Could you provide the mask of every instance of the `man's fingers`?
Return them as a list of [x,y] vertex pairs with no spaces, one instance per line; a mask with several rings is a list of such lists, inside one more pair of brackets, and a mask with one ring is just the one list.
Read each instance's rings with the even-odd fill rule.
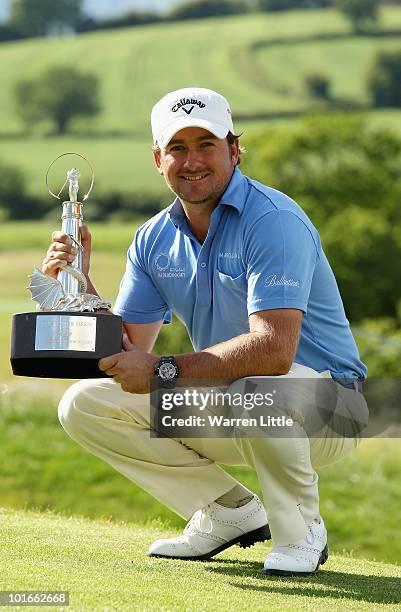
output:
[[69,253],[64,252],[50,251],[46,256],[44,260],[44,264],[50,263],[51,262],[55,260],[63,260],[67,263],[71,263],[75,260],[76,256],[76,255]]
[[75,255],[78,251],[77,247],[73,246],[71,242],[71,244],[67,244],[62,242],[52,242],[48,249],[48,252],[54,252],[52,251],[71,253],[75,253]]
[[56,251],[48,253],[43,261],[43,265],[47,267],[50,265],[54,269],[54,262],[63,262],[62,266],[63,265],[74,262],[75,256],[68,253],[60,252],[54,252]]
[[101,359],[98,364],[99,368],[103,371],[109,370],[118,364],[121,354],[121,353],[113,355]]
[[87,225],[83,224],[80,229],[81,233],[81,238],[82,242],[89,242],[90,244],[91,238],[91,234],[89,230]]
[[128,336],[124,331],[122,339],[122,345],[124,350],[127,351],[131,351],[135,349],[135,347],[131,342],[128,337]]
[[119,369],[118,364],[113,367],[105,370],[103,370],[108,376],[116,378],[116,374],[117,376],[119,372]]
[[66,244],[71,244],[72,246],[72,242],[71,237],[67,234],[63,232],[57,231],[53,231],[52,234],[52,242],[60,242]]
[[52,240],[42,264],[42,272],[56,278],[58,270],[69,264],[73,263],[78,252],[69,235],[64,232],[54,231],[52,234]]
[[46,273],[53,272],[57,271],[57,269],[62,268],[69,263],[66,259],[52,258],[54,259],[45,260],[44,265],[46,269]]

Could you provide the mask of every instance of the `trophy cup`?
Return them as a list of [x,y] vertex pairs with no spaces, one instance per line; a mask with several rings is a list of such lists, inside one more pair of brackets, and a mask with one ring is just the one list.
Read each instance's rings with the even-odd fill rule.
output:
[[48,179],[50,170],[55,162],[66,155],[76,155],[87,163],[91,172],[91,180],[89,189],[82,201],[87,199],[93,187],[94,175],[91,164],[81,154],[63,153],[51,163],[46,173],[46,184],[51,195],[59,199],[63,190],[68,182],[69,200],[63,203],[62,222],[62,231],[70,236],[77,249],[77,254],[73,263],[65,265],[59,272],[57,279],[51,277],[34,268],[28,288],[31,293],[31,299],[37,302],[37,312],[20,313],[13,315],[11,350],[11,362],[13,373],[19,376],[75,379],[105,377],[105,373],[98,368],[98,361],[103,357],[122,351],[122,320],[120,316],[112,314],[107,310],[112,306],[96,295],[86,293],[87,289],[87,282],[82,270],[82,261],[83,249],[80,238],[80,228],[83,218],[83,204],[78,201],[79,181],[80,173],[75,166],[67,172],[67,179],[57,195],[50,190]]

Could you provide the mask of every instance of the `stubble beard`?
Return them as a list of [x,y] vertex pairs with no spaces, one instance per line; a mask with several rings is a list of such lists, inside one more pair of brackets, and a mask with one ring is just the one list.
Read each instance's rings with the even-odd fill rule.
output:
[[185,194],[178,190],[174,192],[177,197],[186,203],[191,204],[204,204],[219,200],[225,191],[230,181],[230,178],[223,184],[219,185],[212,191],[203,197],[195,199],[189,199]]

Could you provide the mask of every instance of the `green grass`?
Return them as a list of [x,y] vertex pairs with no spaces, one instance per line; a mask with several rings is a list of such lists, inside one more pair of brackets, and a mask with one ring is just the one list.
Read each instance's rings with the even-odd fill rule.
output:
[[[151,107],[166,91],[193,84],[219,90],[229,99],[232,106],[237,131],[245,131],[244,145],[248,129],[259,128],[271,114],[277,121],[290,125],[285,111],[313,110],[315,103],[305,97],[301,89],[302,74],[316,68],[324,69],[334,81],[334,94],[361,101],[367,100],[362,88],[363,76],[374,50],[394,45],[394,39],[381,38],[349,37],[349,25],[339,13],[328,11],[295,11],[277,14],[255,14],[247,16],[194,21],[99,32],[62,39],[38,39],[0,45],[0,64],[2,68],[2,86],[0,90],[0,145],[2,158],[21,167],[27,175],[29,189],[32,193],[45,195],[44,174],[49,162],[60,153],[71,150],[83,153],[93,162],[97,177],[94,194],[113,189],[129,192],[149,191],[162,194],[166,201],[171,197],[162,179],[153,168],[149,119]],[[17,81],[38,75],[49,66],[60,63],[77,66],[100,76],[102,112],[95,119],[75,122],[72,135],[60,137],[43,137],[43,130],[49,130],[50,126],[33,126],[32,134],[24,134],[15,109],[13,89]],[[401,29],[401,8],[388,6],[381,14],[382,30]],[[401,124],[399,111],[379,111],[368,115],[372,121],[391,125]],[[314,39],[320,35],[345,36],[331,41],[294,43],[300,35]],[[280,44],[270,44],[279,39],[284,41]]]
[[[20,253],[23,257],[39,257],[41,261],[49,245],[52,231],[61,229],[61,220],[60,208],[56,203],[52,221],[45,222],[41,221],[11,222],[0,224],[0,255],[5,258],[4,263],[0,268],[4,274],[9,274],[6,270],[7,261],[13,266],[18,264],[13,255]],[[146,218],[138,218],[125,224],[101,223],[90,223],[90,228],[92,235],[92,250],[96,253],[118,254],[125,258],[126,251],[131,243],[137,227],[144,222]],[[25,252],[37,250],[37,254],[23,255]],[[26,262],[21,262],[24,266]]]
[[173,535],[160,525],[146,527],[136,524],[113,524],[102,521],[92,521],[75,518],[67,519],[56,515],[0,510],[1,531],[0,590],[67,590],[70,594],[70,610],[147,610],[272,610],[324,610],[328,611],[363,610],[398,610],[400,599],[401,569],[394,565],[355,559],[349,556],[331,555],[316,577],[277,579],[264,577],[262,566],[268,547],[260,544],[244,551],[236,546],[222,553],[211,562],[205,563],[153,559],[146,556],[147,549],[154,539]]
[[[91,518],[108,518],[145,523],[159,518],[170,526],[183,526],[183,520],[103,462],[88,453],[68,437],[59,425],[56,408],[66,383],[51,383],[47,381],[19,379],[2,386],[0,392],[0,477],[1,505],[5,507],[45,510],[49,508],[66,515],[77,514]],[[401,505],[401,493],[398,483],[398,476],[401,471],[401,449],[399,440],[366,440],[356,452],[337,464],[319,469],[319,485],[322,514],[329,530],[331,548],[338,553],[353,552],[354,556],[396,562],[401,559],[401,544],[399,535],[399,509]],[[229,472],[254,491],[261,495],[255,472],[244,466],[226,468]]]

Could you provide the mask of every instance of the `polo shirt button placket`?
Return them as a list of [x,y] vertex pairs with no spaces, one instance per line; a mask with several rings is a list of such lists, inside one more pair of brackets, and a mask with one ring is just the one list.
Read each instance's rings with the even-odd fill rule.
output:
[[[208,275],[208,263],[205,261],[201,261],[198,265],[198,297],[197,301],[198,305],[204,308],[210,306],[211,297],[210,292],[209,282]],[[203,253],[203,257],[207,256],[209,252]]]

